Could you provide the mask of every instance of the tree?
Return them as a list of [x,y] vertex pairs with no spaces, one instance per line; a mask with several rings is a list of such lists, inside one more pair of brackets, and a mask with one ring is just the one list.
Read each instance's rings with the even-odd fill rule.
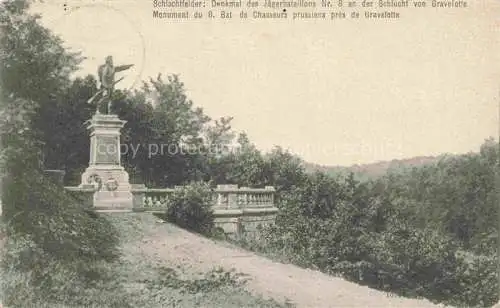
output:
[[242,186],[253,187],[259,187],[267,185],[269,181],[265,176],[266,172],[265,171],[266,166],[265,161],[260,151],[250,141],[246,133],[240,133],[237,139],[238,145],[238,149],[231,154],[230,161],[230,169],[227,176],[227,181],[230,183],[238,184]]
[[230,146],[233,141],[235,137],[235,133],[232,131],[231,124],[233,117],[222,117],[218,120],[214,120],[216,121],[211,125],[206,128],[205,137],[205,141],[206,147],[210,150],[210,154],[218,156],[225,154],[225,150]]
[[277,189],[278,195],[282,192],[290,191],[294,187],[300,187],[305,183],[306,177],[305,170],[303,166],[303,161],[298,157],[293,155],[289,152],[284,150],[280,147],[275,147],[272,151],[265,156],[267,166],[269,185],[273,186]]
[[[2,181],[2,221],[6,223],[8,243],[2,257],[2,286],[9,285],[9,289],[3,290],[2,299],[8,306],[37,306],[42,301],[74,299],[67,292],[77,293],[82,291],[79,287],[92,288],[90,281],[99,282],[106,271],[101,269],[98,264],[115,261],[119,255],[117,248],[118,240],[116,230],[104,219],[90,215],[83,210],[76,200],[66,193],[63,187],[44,176],[43,153],[51,143],[66,140],[63,135],[51,136],[51,132],[56,133],[51,126],[60,114],[49,116],[71,91],[69,75],[75,68],[78,59],[63,48],[60,40],[37,23],[38,17],[27,14],[28,3],[24,1],[1,2],[0,15],[2,35],[0,45],[0,78],[1,100],[0,113],[2,171],[5,177]],[[26,294],[37,302],[24,302]],[[59,159],[54,159],[55,165],[60,164]]]
[[[62,41],[38,23],[40,16],[25,14],[29,6],[29,1],[16,0],[2,3],[0,13],[1,27],[0,31],[2,35],[0,39],[0,86],[5,110],[12,110],[16,108],[7,105],[19,103],[18,99],[22,99],[31,104],[30,108],[33,112],[29,113],[29,119],[26,123],[27,129],[31,130],[33,138],[44,141],[45,149],[56,146],[46,137],[56,135],[60,127],[54,127],[54,116],[57,112],[59,106],[58,102],[71,85],[70,74],[76,70],[82,59],[77,53],[68,52],[62,45]],[[48,152],[43,156],[48,157],[55,156]]]
[[[123,141],[128,145],[139,147],[139,151],[134,155],[131,150],[123,155],[124,164],[139,178],[143,179],[146,184],[157,187],[162,187],[182,184],[190,181],[202,179],[206,172],[206,146],[204,138],[206,134],[206,128],[211,119],[187,97],[184,86],[177,75],[169,76],[164,80],[160,74],[156,79],[150,79],[141,89],[131,93],[123,93],[117,100],[116,108],[119,117],[127,121],[127,125],[123,131]],[[151,105],[148,99],[151,95],[155,97],[155,103]]]

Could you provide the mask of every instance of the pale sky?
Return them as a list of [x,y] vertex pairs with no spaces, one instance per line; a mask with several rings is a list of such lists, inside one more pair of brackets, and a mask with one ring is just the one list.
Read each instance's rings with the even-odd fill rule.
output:
[[[34,10],[43,14],[43,23],[64,39],[69,47],[83,52],[89,59],[84,62],[81,74],[94,73],[106,55],[113,54],[115,65],[134,63],[135,67],[127,72],[120,87],[129,87],[150,76],[178,74],[186,86],[188,96],[211,117],[234,116],[233,129],[246,132],[259,149],[267,150],[278,144],[311,162],[330,165],[347,165],[419,156],[477,151],[484,139],[490,136],[498,138],[500,77],[499,37],[500,7],[498,1],[468,1],[469,9],[404,9],[399,20],[382,20],[286,21],[278,20],[242,21],[237,18],[227,21],[170,21],[153,19],[151,1],[114,0],[77,1],[54,1],[35,4]],[[63,3],[67,3],[68,10],[64,11]]]

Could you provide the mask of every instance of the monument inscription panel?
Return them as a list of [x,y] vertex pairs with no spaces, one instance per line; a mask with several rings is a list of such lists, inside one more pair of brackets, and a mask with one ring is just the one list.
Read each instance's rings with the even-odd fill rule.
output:
[[119,149],[119,136],[96,136],[96,146],[95,150],[96,152],[96,156],[95,164],[104,164],[119,165],[120,163],[119,154],[120,156]]

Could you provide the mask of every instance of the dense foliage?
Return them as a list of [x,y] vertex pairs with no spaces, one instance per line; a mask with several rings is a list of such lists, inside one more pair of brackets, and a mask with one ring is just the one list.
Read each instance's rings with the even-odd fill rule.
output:
[[209,186],[203,183],[193,183],[175,190],[171,197],[168,200],[166,215],[167,220],[176,224],[183,228],[206,235],[211,234],[214,228],[214,219],[212,205],[212,191]]
[[266,231],[259,241],[244,243],[250,247],[280,256],[300,265],[314,268],[383,290],[410,296],[424,297],[437,301],[459,306],[490,306],[498,301],[497,257],[498,213],[495,185],[495,177],[498,170],[498,143],[490,139],[485,141],[478,153],[441,157],[436,163],[408,170],[394,171],[376,180],[365,182],[357,182],[353,176],[334,178],[320,172],[307,175],[305,182],[302,175],[296,180],[302,184],[298,187],[280,190],[280,212],[274,226]]

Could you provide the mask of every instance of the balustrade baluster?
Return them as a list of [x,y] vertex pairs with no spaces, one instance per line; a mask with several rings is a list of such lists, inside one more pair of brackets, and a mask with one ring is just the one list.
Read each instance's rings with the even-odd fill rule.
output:
[[246,205],[246,193],[242,192],[244,193],[238,193],[238,206],[241,207],[246,207],[247,203]]

